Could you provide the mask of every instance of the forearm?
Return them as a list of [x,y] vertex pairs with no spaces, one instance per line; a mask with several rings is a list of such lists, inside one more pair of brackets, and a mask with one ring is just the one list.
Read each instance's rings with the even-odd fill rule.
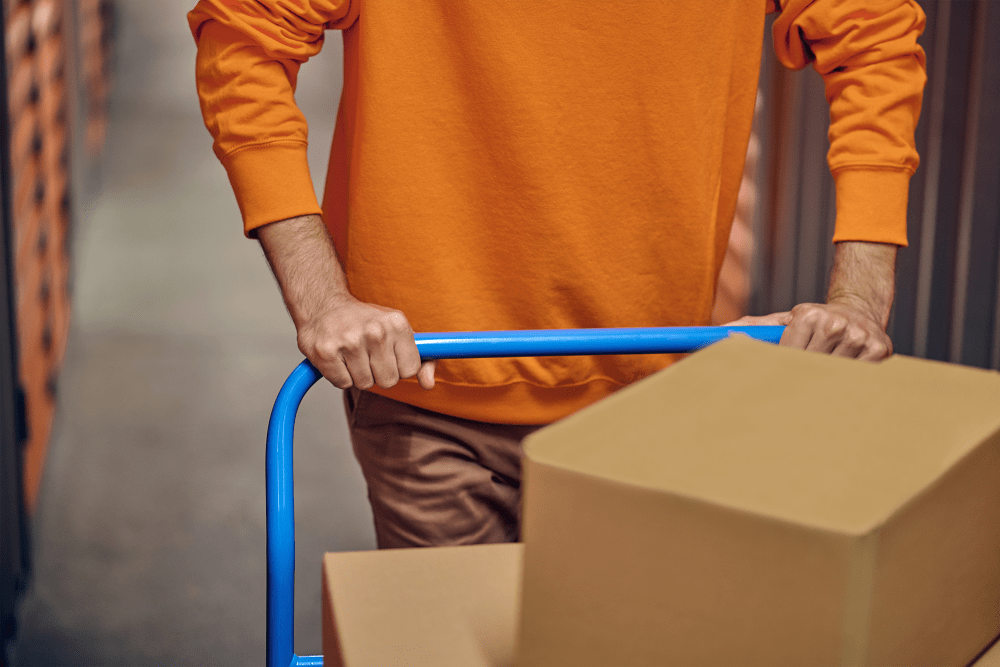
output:
[[272,223],[258,228],[257,235],[280,288],[287,308],[296,327],[299,349],[334,385],[343,389],[353,386],[369,390],[375,383],[384,388],[392,387],[402,378],[416,377],[424,389],[433,388],[435,361],[421,362],[411,326],[402,312],[375,304],[363,303],[354,298],[349,291],[345,275],[326,227],[319,215],[307,215]]
[[759,317],[745,317],[731,324],[738,325],[778,325],[786,327],[780,343],[789,347],[872,361],[882,360],[892,352],[892,342],[885,332],[894,295],[894,276],[897,245],[854,241],[846,241],[836,244],[834,264],[826,304],[802,303],[787,311]]
[[839,304],[862,310],[884,330],[887,325],[895,291],[895,264],[898,247],[890,244],[854,241],[836,243],[833,269],[831,275],[827,299],[829,304]]
[[325,225],[319,215],[307,215],[265,225],[257,230],[257,236],[279,285],[286,305],[294,323],[298,327],[320,316],[332,307],[345,300],[351,298],[344,273]]

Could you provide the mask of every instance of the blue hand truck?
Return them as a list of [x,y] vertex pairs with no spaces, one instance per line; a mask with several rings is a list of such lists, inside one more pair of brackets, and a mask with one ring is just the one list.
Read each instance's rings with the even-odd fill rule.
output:
[[[267,606],[266,645],[266,667],[322,667],[323,656],[296,656],[293,649],[294,619],[294,563],[295,559],[292,444],[296,413],[304,395],[322,376],[308,360],[304,360],[292,372],[279,391],[269,420],[266,449]],[[471,358],[667,353],[691,352],[738,333],[763,341],[778,343],[785,328],[780,326],[750,326],[746,327],[682,327],[504,331],[415,334],[415,340],[422,360]]]

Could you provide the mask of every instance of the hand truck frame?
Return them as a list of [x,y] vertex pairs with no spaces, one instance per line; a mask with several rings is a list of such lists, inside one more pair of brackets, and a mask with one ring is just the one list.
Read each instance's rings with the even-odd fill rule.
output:
[[[302,398],[322,376],[308,360],[303,360],[289,375],[278,394],[269,420],[266,447],[267,607],[266,646],[266,667],[322,667],[324,656],[297,656],[293,649],[294,625],[294,571],[295,563],[293,465],[292,448],[295,418]],[[777,344],[784,330],[782,326],[748,326],[744,327],[679,327],[503,331],[416,334],[415,338],[422,360],[470,358],[668,353],[681,353],[694,351],[736,333]]]

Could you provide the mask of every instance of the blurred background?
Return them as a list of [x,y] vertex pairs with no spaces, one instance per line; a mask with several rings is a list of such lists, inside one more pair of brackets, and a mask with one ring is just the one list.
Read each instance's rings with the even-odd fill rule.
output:
[[[5,665],[243,665],[263,663],[265,590],[263,446],[267,417],[277,389],[299,359],[294,332],[257,244],[244,239],[238,209],[201,119],[194,87],[194,46],[184,17],[194,0],[2,0],[2,31],[6,65],[1,87],[8,113],[0,116],[0,454],[0,621]],[[1000,4],[989,0],[920,0],[929,18],[922,42],[928,56],[928,82],[917,140],[923,163],[910,184],[909,247],[900,253],[897,299],[889,329],[898,353],[1000,369],[1000,106]],[[832,254],[834,191],[825,160],[828,117],[821,79],[814,71],[788,72],[776,63],[766,30],[757,109],[739,206],[713,318],[719,322],[823,300]],[[296,653],[320,653],[320,559],[323,552],[375,547],[363,482],[347,441],[340,392],[322,383],[304,401],[296,431],[297,590]],[[314,179],[321,188],[341,82],[340,35],[330,31],[324,51],[302,69],[296,98],[310,122],[310,161]]]

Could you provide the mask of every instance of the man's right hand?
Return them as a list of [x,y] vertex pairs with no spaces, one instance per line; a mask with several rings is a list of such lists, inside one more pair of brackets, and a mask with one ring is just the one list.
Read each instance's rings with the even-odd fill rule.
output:
[[298,346],[303,353],[329,381],[340,389],[354,387],[367,390],[376,384],[382,388],[393,387],[399,380],[416,376],[422,388],[431,389],[434,384],[435,362],[431,361],[421,364],[412,329],[403,312],[362,302],[349,296],[330,306],[329,310],[298,327]]
[[345,277],[325,225],[319,216],[309,215],[272,223],[257,229],[258,237],[280,287],[286,305],[296,327],[299,349],[330,382],[342,390],[353,386],[367,390],[376,384],[384,389],[394,386],[399,380],[416,376],[422,388],[433,388],[436,361],[421,362],[411,326],[402,312],[357,300],[348,291]]

